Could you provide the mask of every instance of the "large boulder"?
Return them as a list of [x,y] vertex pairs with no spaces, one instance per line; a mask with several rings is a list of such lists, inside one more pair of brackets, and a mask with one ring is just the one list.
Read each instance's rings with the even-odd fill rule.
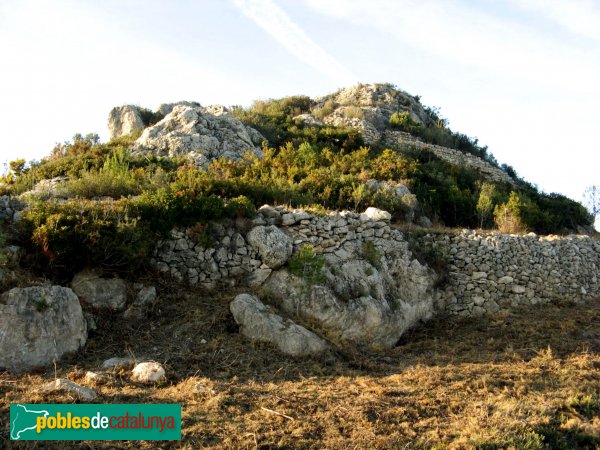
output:
[[416,197],[404,183],[389,181],[381,181],[374,179],[368,179],[365,184],[370,191],[380,200],[396,208],[399,207],[404,211],[404,215],[403,219],[408,222],[412,222],[415,218],[415,213],[418,206],[418,202]]
[[197,108],[195,107],[201,107],[201,103],[190,101],[180,101],[178,102],[161,104],[158,109],[156,113],[163,117],[171,113],[176,106],[185,106]]
[[96,272],[90,271],[82,271],[75,275],[71,283],[72,289],[82,301],[93,309],[118,311],[125,307],[127,298],[127,287],[125,282],[119,278],[101,278]]
[[292,240],[282,231],[276,226],[271,225],[269,226],[258,226],[253,228],[247,235],[247,241],[253,248],[257,250],[263,263],[273,270],[283,266],[292,254],[293,244]]
[[240,294],[230,303],[230,308],[235,320],[240,326],[241,333],[252,340],[273,343],[281,352],[294,356],[302,356],[322,352],[328,348],[328,344],[317,335],[303,327],[270,311],[268,307],[255,296],[247,294]]
[[3,294],[0,298],[0,367],[16,372],[26,371],[38,367],[46,366],[68,353],[78,351],[87,341],[87,327],[78,298],[71,289],[59,286],[37,286],[25,288],[15,288]]
[[[201,107],[178,104],[159,122],[145,129],[132,148],[132,153],[139,155],[152,154],[171,157],[183,155],[187,157],[200,167],[205,167],[211,160],[224,157],[238,161],[246,151],[260,155],[263,136],[253,128],[247,127],[232,116],[227,108],[220,106]],[[169,107],[162,108],[167,111]]]
[[108,126],[111,139],[130,135],[143,130],[145,126],[141,113],[141,108],[133,105],[123,105],[125,106],[115,107],[110,111],[108,121]]
[[19,198],[27,200],[27,198],[31,196],[44,199],[55,197],[67,198],[69,194],[66,188],[68,177],[63,176],[60,176],[49,179],[40,180],[33,188],[20,194]]
[[364,255],[364,250],[357,244],[346,243],[343,257],[327,253],[323,273],[325,280],[321,285],[308,285],[307,281],[294,275],[283,269],[272,273],[263,286],[274,303],[287,314],[303,323],[316,324],[328,340],[339,344],[352,343],[378,349],[393,347],[405,331],[419,321],[430,318],[433,312],[433,273],[412,258],[405,242],[374,238],[374,250],[367,259]]
[[360,215],[360,219],[362,222],[377,221],[382,221],[389,222],[391,219],[391,214],[388,212],[375,207],[369,207]]
[[315,113],[322,116],[322,122],[326,124],[358,129],[368,144],[377,144],[382,137],[383,132],[389,127],[390,116],[397,112],[408,112],[413,120],[418,123],[427,124],[433,120],[432,116],[421,104],[418,98],[396,88],[390,84],[384,83],[382,84],[360,84],[341,89],[332,94],[316,99]]

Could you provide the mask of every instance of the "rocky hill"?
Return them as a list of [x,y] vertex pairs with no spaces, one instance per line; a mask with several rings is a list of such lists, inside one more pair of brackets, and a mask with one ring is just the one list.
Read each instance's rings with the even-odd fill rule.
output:
[[[300,96],[256,102],[248,108],[199,105],[196,101],[163,104],[155,112],[132,104],[114,108],[109,114],[110,142],[100,144],[96,135],[77,135],[39,162],[14,161],[0,184],[0,395],[8,400],[0,410],[0,423],[9,423],[8,403],[113,403],[182,402],[184,446],[213,448],[284,447],[328,448],[413,446],[416,429],[429,432],[416,446],[424,448],[462,436],[457,447],[514,448],[593,448],[598,445],[598,305],[600,293],[600,243],[597,237],[584,234],[592,219],[581,205],[560,195],[543,193],[495,160],[475,139],[449,129],[446,121],[416,98],[388,84],[354,86],[317,99]],[[440,431],[459,416],[464,418],[440,438]],[[482,425],[488,427],[488,441],[478,440]],[[529,425],[523,423],[523,398],[527,403]],[[10,436],[0,428],[0,442]]]
[[[156,288],[137,283],[138,272],[208,291],[244,289],[231,305],[231,312],[241,331],[253,340],[269,341],[283,352],[300,355],[349,346],[374,349],[391,348],[412,325],[437,315],[474,316],[553,301],[563,294],[584,302],[600,291],[598,272],[600,248],[590,237],[538,239],[536,234],[504,239],[488,232],[568,232],[589,224],[590,217],[581,205],[558,195],[547,195],[502,169],[476,140],[450,130],[444,120],[414,97],[388,84],[354,86],[314,100],[303,96],[257,102],[248,108],[199,105],[195,102],[166,103],[153,112],[131,104],[115,108],[108,114],[112,141],[101,145],[92,137],[75,136],[74,142],[55,148],[51,156],[28,167],[17,161],[0,197],[0,247],[6,266],[19,262],[25,274],[41,273],[58,285],[53,288],[20,287],[23,276],[14,270],[0,272],[3,291],[0,325],[12,334],[1,342],[11,348],[42,347],[38,356],[2,349],[0,367],[26,371],[85,345],[88,328],[105,313],[122,315],[125,319],[142,320],[156,302]],[[433,221],[440,226],[478,226],[489,231],[458,234],[450,229],[430,235]],[[28,333],[29,317],[35,317],[39,333]],[[401,228],[416,225],[423,231],[405,233]],[[78,323],[74,330],[60,327],[64,321]]]
[[[392,125],[394,115],[406,113],[416,127],[443,129],[444,122],[432,109],[424,107],[418,98],[396,88],[390,84],[359,84],[313,100],[309,99],[310,111],[294,116],[295,120],[303,122],[306,126],[320,127],[324,125],[357,129],[367,145],[382,146],[396,149],[408,144],[413,148],[427,150],[453,165],[473,168],[490,180],[514,184],[515,180],[500,168],[477,156],[454,149],[425,142],[421,139]],[[133,147],[134,154],[146,154],[151,153],[161,156],[185,155],[201,166],[205,166],[211,160],[224,156],[230,159],[239,159],[245,150],[260,154],[260,144],[266,140],[258,131],[235,120],[228,108],[218,105],[203,108],[196,101],[161,105],[154,114],[137,106],[129,105],[114,108],[110,113],[108,122],[111,138],[142,132]],[[143,115],[161,119],[159,123],[151,124]]]

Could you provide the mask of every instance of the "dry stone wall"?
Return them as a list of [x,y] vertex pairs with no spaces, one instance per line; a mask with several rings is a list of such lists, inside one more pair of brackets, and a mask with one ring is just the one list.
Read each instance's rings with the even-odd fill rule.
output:
[[19,212],[24,208],[20,201],[14,198],[4,195],[6,196],[0,196],[0,220],[8,221],[9,222],[18,220]]
[[[269,276],[273,269],[280,267],[283,263],[271,263],[279,258],[261,253],[260,246],[249,242],[257,231],[272,227],[285,232],[277,238],[281,241],[289,238],[289,245],[295,253],[305,244],[311,244],[316,251],[337,256],[343,259],[348,257],[357,244],[369,240],[377,240],[382,247],[388,246],[388,240],[406,244],[402,233],[389,225],[390,214],[382,211],[383,215],[375,215],[370,212],[359,214],[347,211],[331,213],[325,216],[316,216],[302,210],[288,210],[283,207],[275,207],[265,206],[259,210],[259,214],[250,224],[231,221],[209,225],[207,232],[211,244],[206,244],[206,239],[200,239],[194,229],[173,229],[169,238],[158,242],[152,263],[160,272],[169,274],[176,279],[195,284],[199,283],[208,288],[214,288],[218,285],[234,286],[239,285],[258,286]],[[285,252],[283,244],[281,252]],[[289,257],[288,253],[283,262]]]
[[484,160],[476,156],[453,149],[423,142],[408,133],[399,131],[388,130],[383,133],[381,138],[384,144],[392,148],[396,148],[400,145],[407,144],[419,149],[430,151],[441,159],[455,166],[464,166],[478,171],[488,179],[492,181],[507,183],[514,185],[514,181],[506,172]]
[[[372,241],[383,257],[393,258],[400,254],[405,255],[407,267],[414,262],[404,234],[389,223],[389,215],[383,211],[359,214],[346,211],[317,216],[302,210],[288,210],[282,207],[265,206],[251,223],[229,222],[211,225],[208,231],[212,241],[211,246],[199,241],[191,230],[173,229],[170,238],[160,242],[155,252],[153,263],[161,271],[181,280],[211,288],[219,286],[261,286],[273,272],[278,270],[290,255],[289,248],[295,253],[305,244],[309,244],[332,261],[343,261],[360,256],[361,243]],[[600,243],[587,236],[568,236],[506,235],[465,230],[458,234],[428,234],[420,238],[419,245],[434,247],[447,264],[446,282],[433,293],[439,311],[464,317],[476,316],[525,305],[533,305],[560,300],[584,301],[600,294]],[[259,235],[272,240],[269,248],[279,248],[278,254],[266,254],[250,237],[258,231]]]
[[437,253],[447,259],[447,282],[440,292],[440,305],[449,313],[467,317],[491,313],[524,305],[533,305],[563,300],[584,301],[600,294],[600,243],[585,235],[560,236],[514,235],[505,235],[498,233],[486,233],[464,230],[461,234],[451,235],[429,234],[422,238],[421,244],[437,248]]

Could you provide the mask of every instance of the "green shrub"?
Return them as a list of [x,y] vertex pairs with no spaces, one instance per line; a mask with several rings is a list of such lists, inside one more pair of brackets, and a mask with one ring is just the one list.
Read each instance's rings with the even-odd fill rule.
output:
[[237,197],[229,200],[225,208],[227,216],[233,218],[253,218],[256,214],[256,209],[254,205],[248,197],[242,195],[242,196]]
[[142,119],[142,121],[146,127],[152,126],[164,118],[164,115],[157,112],[154,112],[146,108],[139,108],[138,110]]
[[381,269],[381,260],[382,256],[381,252],[377,249],[372,241],[365,241],[362,245],[362,257],[378,270]]
[[334,111],[336,107],[335,103],[333,100],[329,99],[324,103],[322,107],[314,109],[312,113],[316,118],[322,119],[327,116],[334,112]]
[[174,192],[168,189],[160,189],[154,192],[143,192],[132,204],[132,209],[137,212],[142,221],[152,230],[165,234],[176,226],[188,227],[197,223],[221,219],[225,212],[223,199],[215,195],[207,195],[181,191]]
[[364,111],[359,107],[351,106],[349,106],[344,108],[343,113],[345,117],[350,119],[354,118],[359,119],[364,119]]
[[99,202],[84,200],[71,200],[62,203],[42,202],[31,203],[23,212],[20,225],[27,235],[31,236],[32,249],[39,258],[40,264],[48,264],[51,271],[71,273],[87,266],[96,266],[119,272],[129,272],[137,270],[147,262],[155,236],[131,213],[128,201],[124,199],[119,201]]
[[115,198],[136,194],[140,192],[140,187],[138,182],[133,176],[129,169],[129,164],[126,152],[123,148],[116,148],[112,154],[105,159],[101,169],[84,172],[79,178],[69,181],[65,187],[66,191],[71,195],[85,198],[102,197],[107,196]]
[[397,112],[392,114],[389,120],[389,124],[391,127],[399,129],[406,132],[413,133],[417,131],[417,129],[421,127],[421,125],[413,120],[409,111],[404,111],[402,112]]
[[299,252],[293,255],[288,262],[289,271],[294,275],[302,278],[309,285],[319,284],[325,282],[325,276],[322,270],[325,262],[325,258],[316,254],[313,247],[310,245],[304,245]]

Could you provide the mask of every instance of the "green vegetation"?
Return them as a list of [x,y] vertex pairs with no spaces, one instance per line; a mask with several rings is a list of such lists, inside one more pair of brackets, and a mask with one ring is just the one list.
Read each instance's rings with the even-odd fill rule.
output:
[[377,269],[381,269],[381,259],[382,255],[380,251],[377,249],[372,241],[365,241],[362,246],[362,255],[364,259]]
[[304,245],[299,252],[294,254],[288,262],[289,269],[292,274],[302,278],[308,285],[313,285],[323,283],[325,280],[325,276],[322,270],[325,262],[325,258],[315,253],[314,248],[310,245]]
[[424,125],[413,120],[408,111],[393,113],[388,123],[392,127],[411,134],[421,139],[425,142],[454,149],[477,156],[497,166],[495,158],[490,154],[488,154],[486,146],[482,147],[478,145],[478,139],[470,137],[461,133],[453,132],[448,126],[447,120],[440,118],[436,110],[431,108],[425,108],[432,120],[428,125]]
[[[69,178],[59,189],[67,201],[36,201],[35,196],[23,216],[20,241],[28,243],[37,254],[40,266],[63,272],[91,264],[122,272],[135,270],[147,262],[157,235],[163,235],[175,226],[188,227],[214,220],[253,217],[258,206],[267,203],[309,208],[319,212],[344,209],[361,210],[371,205],[390,211],[394,220],[401,220],[415,204],[415,198],[397,198],[391,190],[375,191],[364,184],[369,179],[405,183],[418,200],[417,212],[449,227],[497,227],[503,231],[550,233],[566,232],[592,223],[592,217],[580,204],[556,194],[544,194],[512,173],[518,187],[486,181],[477,171],[448,164],[431,153],[406,145],[396,150],[365,147],[358,131],[326,126],[307,126],[292,117],[315,109],[309,97],[290,97],[279,100],[258,102],[248,109],[234,108],[234,115],[246,123],[257,128],[270,140],[271,146],[264,146],[262,158],[248,152],[239,162],[222,159],[212,161],[207,169],[196,168],[184,160],[153,157],[133,157],[126,152],[134,137],[119,138],[101,145],[96,134],[76,135],[73,140],[56,146],[48,158],[27,164],[22,159],[10,163],[11,170],[0,182],[0,194],[18,195],[33,188],[41,180],[61,176]],[[395,114],[392,125],[409,130],[422,128],[406,114]]]

